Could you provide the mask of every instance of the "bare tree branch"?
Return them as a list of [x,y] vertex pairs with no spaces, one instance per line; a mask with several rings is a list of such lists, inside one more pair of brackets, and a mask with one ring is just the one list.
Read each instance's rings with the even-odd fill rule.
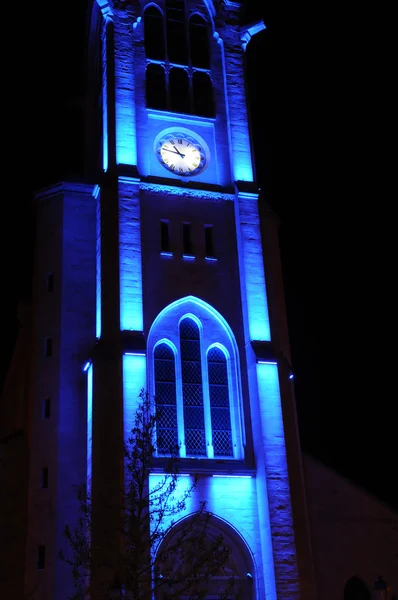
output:
[[80,515],[75,526],[66,525],[64,532],[70,551],[67,557],[61,550],[58,557],[70,566],[76,592],[69,600],[86,600],[90,597],[96,600],[143,600],[161,588],[166,592],[168,598],[177,600],[184,594],[191,600],[200,600],[205,597],[209,586],[215,578],[223,580],[222,598],[239,598],[236,575],[230,565],[230,551],[220,534],[216,536],[210,530],[211,516],[206,510],[206,503],[202,503],[194,515],[182,520],[187,501],[195,490],[197,483],[196,478],[180,492],[178,484],[180,480],[178,448],[172,448],[166,467],[160,475],[160,479],[152,485],[149,481],[156,457],[156,425],[160,415],[153,411],[147,392],[141,390],[133,428],[124,449],[126,481],[120,495],[121,503],[122,524],[119,532],[123,549],[112,580],[99,590],[90,588],[90,576],[93,566],[93,549],[91,545],[92,507],[93,501],[84,486],[78,489]]

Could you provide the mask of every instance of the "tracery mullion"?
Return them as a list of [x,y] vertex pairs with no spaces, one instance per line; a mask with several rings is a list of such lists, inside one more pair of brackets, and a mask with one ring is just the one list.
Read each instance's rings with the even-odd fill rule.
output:
[[200,336],[198,325],[191,318],[184,318],[180,324],[180,346],[183,400],[184,422],[186,456],[206,456],[206,442],[204,412]]

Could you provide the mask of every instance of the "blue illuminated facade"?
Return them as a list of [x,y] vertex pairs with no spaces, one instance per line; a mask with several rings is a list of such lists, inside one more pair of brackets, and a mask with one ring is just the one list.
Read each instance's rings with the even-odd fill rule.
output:
[[[165,413],[158,427],[158,460],[177,442],[184,466],[181,489],[197,474],[199,483],[181,518],[188,518],[204,500],[225,538],[231,540],[242,579],[248,576],[247,600],[295,600],[312,598],[306,573],[310,571],[293,389],[278,259],[276,222],[269,210],[266,223],[260,222],[245,92],[244,53],[251,37],[265,28],[263,23],[247,26],[240,22],[241,2],[202,0],[136,0],[124,3],[107,0],[91,0],[90,70],[96,70],[91,101],[91,139],[99,142],[90,146],[98,184],[93,187],[61,186],[39,194],[41,236],[55,223],[51,270],[47,253],[37,259],[37,282],[46,270],[58,271],[63,284],[53,308],[44,316],[45,297],[38,296],[39,335],[54,335],[57,359],[51,370],[47,361],[39,360],[38,398],[50,384],[57,399],[58,429],[48,434],[60,450],[52,468],[57,472],[59,484],[53,500],[63,496],[60,514],[39,512],[30,539],[39,540],[41,530],[51,532],[43,542],[48,548],[49,566],[45,573],[28,572],[27,582],[39,581],[42,600],[65,600],[71,592],[71,578],[54,558],[62,544],[62,526],[76,516],[73,487],[65,484],[87,481],[94,499],[105,498],[109,507],[124,476],[122,447],[131,429],[140,391],[144,388]],[[115,533],[110,535],[103,552],[116,555],[120,541]],[[94,514],[92,541],[100,546],[96,525]],[[38,507],[37,492],[32,485],[31,503]],[[28,563],[35,553],[35,541],[31,543]],[[106,510],[100,519],[116,518]],[[42,435],[38,420],[35,435]],[[150,475],[155,486],[158,473]]]

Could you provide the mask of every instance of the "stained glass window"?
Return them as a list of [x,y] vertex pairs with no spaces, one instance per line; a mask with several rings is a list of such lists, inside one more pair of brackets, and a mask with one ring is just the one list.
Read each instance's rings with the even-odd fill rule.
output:
[[212,348],[208,353],[208,370],[210,403],[214,456],[233,456],[231,423],[227,365],[226,358],[223,352],[218,348]]
[[186,452],[187,456],[206,456],[206,443],[204,417],[203,394],[201,359],[200,336],[198,325],[191,319],[185,317],[180,325],[180,339],[183,401],[184,413],[184,425]]
[[175,303],[170,315],[166,309],[161,317],[156,319],[148,337],[148,348],[153,358],[152,370],[154,374],[153,393],[158,411],[157,434],[158,456],[168,456],[177,445],[180,458],[242,459],[244,455],[239,407],[240,400],[237,350],[232,335],[220,321],[212,317],[208,308],[205,313],[189,299],[185,302],[190,308]]
[[157,446],[158,454],[163,455],[169,455],[177,451],[178,439],[177,416],[176,393],[175,362],[174,354],[171,348],[167,344],[163,343],[156,346],[154,354],[155,394],[156,409],[158,414],[157,425]]

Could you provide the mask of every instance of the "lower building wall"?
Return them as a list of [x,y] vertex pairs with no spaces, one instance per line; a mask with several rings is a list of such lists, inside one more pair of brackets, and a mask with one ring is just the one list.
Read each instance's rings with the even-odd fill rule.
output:
[[390,588],[389,599],[398,598],[398,513],[322,464],[308,456],[304,456],[304,469],[315,567],[319,600],[345,600],[344,591],[347,584],[354,576],[363,582],[363,588],[369,590],[369,598],[373,598],[373,585],[378,576],[382,576]]
[[0,598],[12,598],[19,600],[23,598],[24,587],[25,555],[26,549],[27,523],[28,467],[28,444],[26,434],[19,432],[3,440],[0,449],[0,473],[1,481],[7,483],[4,487],[0,484]]

